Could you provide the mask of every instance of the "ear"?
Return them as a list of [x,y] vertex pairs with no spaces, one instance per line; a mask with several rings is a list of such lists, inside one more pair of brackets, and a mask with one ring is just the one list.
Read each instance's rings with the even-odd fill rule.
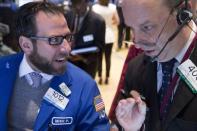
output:
[[20,36],[19,39],[19,43],[21,48],[24,52],[24,53],[28,55],[29,54],[33,51],[33,45],[32,41],[28,38],[24,36]]

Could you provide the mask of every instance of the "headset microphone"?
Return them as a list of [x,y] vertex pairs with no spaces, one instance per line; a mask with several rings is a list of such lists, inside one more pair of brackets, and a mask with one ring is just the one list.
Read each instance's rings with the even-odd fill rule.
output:
[[[168,39],[158,54],[152,58],[151,57],[151,62],[154,62],[163,51],[165,49],[169,42],[170,42],[176,37],[183,27],[187,24],[192,20],[193,16],[192,12],[189,10],[188,5],[188,0],[184,0],[185,2],[185,7],[183,7],[180,9],[179,10],[177,13],[176,19],[177,17],[177,22],[179,25],[179,26],[175,31]],[[178,3],[175,7],[176,8],[182,4],[182,2]]]
[[192,18],[193,17],[187,17],[182,23],[170,37],[169,37],[167,41],[162,48],[158,54],[152,58],[151,57],[151,62],[157,61],[156,60],[160,54],[161,54],[168,44],[170,42],[176,37],[181,30]]

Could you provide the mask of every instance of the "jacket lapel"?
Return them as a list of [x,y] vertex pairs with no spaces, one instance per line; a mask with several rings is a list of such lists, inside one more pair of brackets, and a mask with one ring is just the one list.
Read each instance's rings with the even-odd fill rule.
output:
[[[172,107],[171,107],[168,115],[165,122],[164,123],[164,129],[166,129],[168,125],[169,125],[173,118],[175,118],[180,112],[193,98],[194,96],[195,98],[195,94],[193,94],[185,82],[181,79],[180,80],[174,99],[172,105]],[[195,48],[191,56],[190,55],[190,59],[197,67],[197,40],[193,41],[195,42]],[[197,36],[196,37],[197,39]]]
[[46,124],[46,121],[48,120],[48,125],[50,124],[49,122],[51,122],[47,119],[51,119],[50,118],[50,117],[54,111],[56,107],[47,102],[43,100],[40,110],[40,111],[37,117],[35,124],[34,130],[36,131],[40,130],[41,127],[45,124]]
[[164,129],[167,128],[167,127],[170,123],[172,120],[173,119],[180,113],[182,109],[186,106],[188,102],[190,102],[195,95],[194,95],[185,83],[186,82],[184,82],[181,80],[176,92],[176,94],[173,101],[172,106],[170,109],[169,113],[167,117],[164,125]]
[[[148,62],[144,74],[143,79],[144,77],[145,85],[144,83],[143,87],[147,87],[145,89],[147,100],[149,100],[150,101],[146,101],[147,105],[150,109],[149,108],[149,113],[147,113],[146,120],[147,120],[147,124],[148,128],[159,130],[160,124],[159,116],[159,112],[157,94],[157,62]],[[154,123],[154,125],[152,124],[150,123]],[[150,117],[152,118],[149,118]]]

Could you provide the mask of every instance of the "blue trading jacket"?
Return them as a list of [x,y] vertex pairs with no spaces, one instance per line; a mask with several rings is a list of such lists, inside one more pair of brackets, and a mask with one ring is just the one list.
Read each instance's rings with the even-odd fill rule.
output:
[[[63,112],[45,100],[43,100],[40,107],[40,111],[35,122],[34,131],[58,130],[69,131],[109,131],[109,122],[104,110],[98,111],[95,110],[95,104],[94,100],[96,96],[100,95],[98,88],[94,80],[81,70],[70,63],[67,63],[67,70],[65,74],[61,76],[56,76],[51,80],[50,86],[57,91],[62,94],[58,86],[64,82],[68,86],[72,93],[67,97],[69,100],[68,104]],[[17,54],[0,58],[0,127],[1,131],[6,131],[8,127],[7,120],[7,114],[9,102],[11,98],[14,85],[19,68],[20,63],[23,57],[23,53]],[[53,121],[56,120],[56,123]],[[64,120],[63,121],[58,120]]]

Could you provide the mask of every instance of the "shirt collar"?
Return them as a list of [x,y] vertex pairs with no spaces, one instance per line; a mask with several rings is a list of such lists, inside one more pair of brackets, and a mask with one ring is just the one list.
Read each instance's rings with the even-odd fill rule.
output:
[[185,54],[192,42],[196,34],[195,32],[197,31],[197,28],[194,22],[192,20],[192,30],[190,34],[189,38],[184,47],[181,51],[182,52],[178,53],[179,54],[175,57],[178,62],[181,63],[182,60]]
[[[32,72],[34,72],[34,71],[28,63],[27,60],[26,56],[24,53],[23,58],[19,67],[19,77],[22,77]],[[48,81],[52,79],[53,77],[53,75],[51,75],[44,73],[41,72],[40,75],[42,75],[42,77]]]

